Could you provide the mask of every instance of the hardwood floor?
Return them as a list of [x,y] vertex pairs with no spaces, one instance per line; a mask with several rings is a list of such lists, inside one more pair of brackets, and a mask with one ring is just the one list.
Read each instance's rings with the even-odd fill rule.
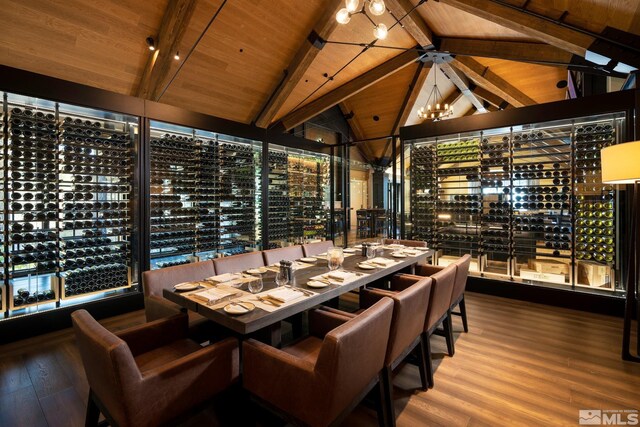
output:
[[[436,368],[435,387],[427,392],[416,391],[420,383],[418,369],[409,363],[401,367],[394,378],[397,426],[451,426],[578,425],[578,409],[640,409],[640,365],[619,360],[622,319],[477,294],[467,293],[470,333],[456,333],[456,351],[454,357],[444,355],[446,348],[443,338],[435,336],[431,339]],[[0,426],[83,426],[88,386],[71,330],[66,330],[0,347]],[[184,424],[189,425],[256,425],[252,417],[236,418],[237,409],[245,403],[241,395],[233,395],[222,403],[218,402]],[[377,422],[374,409],[361,404],[344,423],[349,426],[376,426]],[[144,321],[143,312],[136,312],[102,321],[110,330],[118,330]],[[258,411],[258,425],[279,425],[277,421]],[[454,317],[454,330],[461,331],[460,319]]]

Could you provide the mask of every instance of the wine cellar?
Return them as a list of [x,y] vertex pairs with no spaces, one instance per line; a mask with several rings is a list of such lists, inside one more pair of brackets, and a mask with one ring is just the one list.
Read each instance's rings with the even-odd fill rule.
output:
[[620,220],[619,197],[613,186],[602,184],[600,178],[600,149],[624,141],[626,126],[625,114],[619,113],[433,137],[405,142],[405,166],[410,184],[409,217],[411,238],[428,241],[438,252],[438,264],[445,265],[465,253],[471,253],[475,259],[472,268],[479,276],[533,283],[574,286],[613,291],[620,288],[620,254],[616,242],[621,231],[617,226]]

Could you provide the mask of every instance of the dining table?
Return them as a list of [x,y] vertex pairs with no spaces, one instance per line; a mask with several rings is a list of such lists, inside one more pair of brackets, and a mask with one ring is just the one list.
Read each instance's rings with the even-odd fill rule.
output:
[[[400,245],[380,246],[373,262],[363,255],[360,248],[346,249],[343,262],[336,275],[349,278],[343,281],[335,280],[327,276],[330,272],[325,254],[313,258],[313,262],[308,258],[294,261],[292,279],[284,292],[276,283],[277,266],[265,266],[260,274],[239,272],[229,277],[234,282],[227,282],[233,286],[228,286],[223,282],[217,283],[205,280],[197,283],[197,289],[189,292],[184,292],[178,289],[164,289],[163,297],[187,309],[195,312],[242,337],[251,336],[278,346],[280,339],[280,322],[319,305],[333,300],[346,293],[389,277],[400,271],[409,271],[418,263],[423,263],[433,256],[433,250],[426,248],[405,248]],[[203,301],[198,294],[213,288],[226,291],[232,295],[219,301]],[[300,293],[293,300],[281,301],[270,298],[276,291],[293,296],[293,293]],[[263,288],[259,293],[250,293],[249,282],[256,280],[259,276],[262,280]]]

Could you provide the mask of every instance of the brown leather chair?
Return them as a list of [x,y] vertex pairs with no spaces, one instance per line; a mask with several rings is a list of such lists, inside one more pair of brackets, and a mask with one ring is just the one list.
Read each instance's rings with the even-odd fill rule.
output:
[[242,254],[235,255],[219,258],[214,258],[213,263],[215,267],[216,274],[235,273],[251,269],[265,266],[261,252],[255,251]]
[[[163,297],[163,289],[172,289],[174,285],[185,282],[205,279],[216,274],[213,264],[211,260],[186,264],[148,271],[142,272],[142,281],[145,303],[145,314],[147,322],[153,321],[161,318],[174,315],[181,312],[182,307],[170,301]],[[193,326],[197,323],[205,322],[205,318],[194,312],[190,312],[189,315],[190,324]]]
[[382,243],[386,245],[395,244],[399,244],[403,245],[407,247],[428,247],[427,242],[423,241],[412,240],[392,239],[384,239]]
[[[312,426],[337,425],[379,381],[379,371],[383,368],[393,310],[393,301],[388,298],[383,298],[357,317],[351,318],[317,310],[311,311],[309,316],[310,336],[281,350],[253,340],[243,342],[243,386],[261,401],[274,408],[296,423]],[[379,424],[384,423],[385,416],[379,413]]]
[[262,252],[263,257],[265,265],[271,265],[277,263],[282,260],[293,261],[304,257],[302,246],[296,245],[292,246],[267,250]]
[[320,242],[306,244],[302,246],[305,257],[311,257],[323,253],[327,252],[327,250],[334,246],[333,241],[331,240],[328,240]]
[[[392,372],[417,346],[419,352],[419,367],[422,387],[425,391],[429,385],[427,381],[427,362],[426,345],[423,341],[424,322],[429,304],[432,279],[427,277],[416,282],[411,277],[405,279],[404,275],[397,275],[392,278],[392,282],[398,288],[406,287],[401,282],[407,281],[407,286],[404,290],[397,292],[371,288],[365,288],[360,291],[360,307],[369,307],[382,298],[387,297],[392,298],[394,302],[394,308],[384,366],[381,373],[388,425],[395,426],[395,420],[393,397]],[[354,313],[349,313],[330,308],[322,307],[321,309],[337,314],[352,317],[357,315]]]
[[[452,292],[457,268],[453,264],[440,270],[429,276],[432,280],[432,284],[429,304],[423,330],[423,341],[426,345],[427,361],[427,373],[429,388],[432,388],[434,384],[431,351],[429,337],[433,334],[443,335],[446,340],[449,355],[453,355],[453,347],[454,345],[449,307]],[[424,276],[412,275],[403,275],[403,281],[396,280],[392,286],[392,290],[398,291],[404,289],[414,283],[424,279]],[[437,329],[442,323],[443,331]]]
[[[468,332],[468,325],[466,307],[464,296],[471,260],[471,255],[465,254],[454,263],[457,268],[455,281],[450,306],[451,313],[462,317],[463,329],[465,333]],[[421,269],[419,274],[417,271],[416,274],[424,275],[428,272],[432,274],[444,268],[445,267],[433,266],[428,266],[428,269]],[[455,306],[459,306],[460,310],[459,312],[454,312]]]
[[105,329],[84,310],[77,310],[72,315],[73,325],[90,388],[86,424],[96,426],[101,411],[109,423],[120,427],[135,426],[155,426],[171,422],[181,415],[207,401],[236,382],[239,375],[239,349],[237,340],[233,337],[205,347],[187,339],[188,317],[183,313],[142,325],[114,334]]

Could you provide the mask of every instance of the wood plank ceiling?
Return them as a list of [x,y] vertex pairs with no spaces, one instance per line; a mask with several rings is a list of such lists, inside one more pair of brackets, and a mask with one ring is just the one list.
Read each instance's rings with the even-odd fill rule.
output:
[[[514,6],[596,33],[621,31],[640,36],[640,0],[506,0],[447,0],[420,2],[416,0],[388,0],[388,6],[396,12],[416,8],[402,23],[392,28],[387,39],[368,48],[331,42],[373,43],[372,24],[363,16],[353,16],[349,25],[336,25],[333,21],[336,11],[344,5],[341,0],[293,2],[288,0],[256,0],[250,3],[236,0],[105,0],[98,3],[75,0],[43,2],[38,0],[4,0],[0,13],[3,29],[0,33],[0,63],[125,94],[141,94],[162,102],[237,121],[287,127],[335,105],[354,116],[349,120],[357,140],[395,134],[398,126],[417,123],[416,110],[426,102],[433,83],[436,67],[415,63],[404,50],[431,43],[459,55],[452,63],[438,68],[438,85],[444,98],[454,103],[455,116],[563,99],[566,91],[555,86],[558,81],[566,79],[567,66],[531,64],[532,59],[550,63],[567,63],[575,53],[583,54],[595,38],[509,7]],[[390,154],[383,137],[361,150],[374,162]],[[154,55],[144,43],[152,35],[160,46],[168,46],[180,53],[180,60],[173,60],[173,52]],[[320,48],[312,46],[314,29],[330,42]],[[395,22],[388,13],[378,19],[391,28]],[[623,44],[621,58],[638,50],[625,52]],[[287,91],[277,91],[282,81]],[[147,91],[150,78],[155,88]]]

